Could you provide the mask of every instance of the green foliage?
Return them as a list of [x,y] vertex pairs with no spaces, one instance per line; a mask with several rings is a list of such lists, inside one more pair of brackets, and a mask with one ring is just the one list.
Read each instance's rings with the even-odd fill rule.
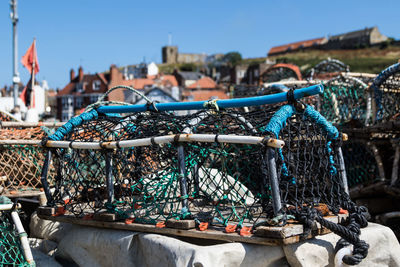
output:
[[192,63],[185,63],[181,65],[180,64],[179,70],[184,71],[196,71],[197,69],[197,68],[196,64]]
[[224,61],[231,65],[231,66],[235,66],[236,65],[242,61],[242,56],[239,52],[233,51],[231,52],[229,52],[224,55],[223,60]]

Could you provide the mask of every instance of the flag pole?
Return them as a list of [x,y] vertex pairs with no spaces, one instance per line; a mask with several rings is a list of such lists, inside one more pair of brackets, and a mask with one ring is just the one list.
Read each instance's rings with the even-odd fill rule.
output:
[[[32,107],[33,103],[34,83],[35,85],[35,68],[36,63],[35,60],[36,56],[34,53],[33,57],[32,67],[31,76],[30,96],[29,102],[29,106]],[[36,38],[34,38],[34,52],[35,54],[36,52]]]

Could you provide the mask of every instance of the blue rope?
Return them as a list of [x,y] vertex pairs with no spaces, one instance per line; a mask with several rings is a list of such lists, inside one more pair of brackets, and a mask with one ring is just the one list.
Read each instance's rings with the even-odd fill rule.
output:
[[304,116],[309,118],[315,123],[319,126],[328,134],[328,138],[332,140],[336,140],[339,135],[339,132],[336,127],[326,120],[326,118],[324,117],[317,111],[311,106],[307,106],[304,112]]
[[381,101],[382,99],[382,95],[383,95],[381,90],[379,90],[380,85],[390,76],[400,71],[400,63],[397,63],[390,66],[381,72],[374,80],[371,86],[372,89],[374,90],[375,100],[377,108],[376,120],[378,120],[382,119],[383,114],[383,109]]
[[[311,106],[307,105],[304,111],[304,117],[309,118],[313,122],[319,126],[327,135],[329,140],[326,145],[329,156],[330,173],[333,175],[337,175],[337,170],[335,166],[333,151],[331,147],[332,140],[336,140],[339,136],[339,132],[336,127],[331,124],[330,122]],[[273,115],[269,122],[264,131],[273,134],[275,138],[279,138],[279,134],[282,129],[285,125],[287,120],[296,113],[296,109],[291,105],[284,105]],[[278,154],[282,161],[282,172],[284,176],[289,177],[289,171],[284,159],[283,153],[281,148],[278,148]],[[297,182],[293,176],[291,183],[295,184]]]
[[98,114],[96,110],[90,110],[92,111],[82,113],[82,114],[76,117],[71,118],[69,121],[59,128],[58,128],[56,132],[49,137],[49,140],[58,141],[63,140],[65,136],[72,132],[75,126],[76,127],[82,125],[84,122],[99,118],[98,117]]
[[[264,131],[272,134],[276,137],[274,138],[279,138],[279,134],[281,130],[286,124],[287,119],[289,119],[296,112],[295,108],[291,105],[284,105],[276,112],[275,113],[270,120]],[[278,153],[282,161],[282,171],[284,176],[289,176],[289,172],[287,167],[284,161],[284,158],[283,153],[281,148],[278,148]],[[295,180],[292,180],[292,183],[295,183]]]
[[272,134],[277,138],[279,137],[279,134],[281,130],[286,124],[287,119],[291,117],[292,115],[296,113],[296,112],[295,108],[291,105],[284,105],[273,115],[265,129],[263,130]]

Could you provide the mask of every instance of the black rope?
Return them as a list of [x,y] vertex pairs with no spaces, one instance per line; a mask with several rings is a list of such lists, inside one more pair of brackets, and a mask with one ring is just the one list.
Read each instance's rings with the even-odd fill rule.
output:
[[180,134],[176,134],[174,137],[174,141],[173,139],[174,144],[178,144],[179,142]]
[[216,134],[215,137],[214,142],[217,144],[219,144],[219,142],[218,138],[219,134]]
[[287,93],[287,98],[288,104],[293,105],[296,101],[295,97],[294,96],[294,90],[292,87]]
[[117,142],[116,140],[116,147],[119,149],[121,149],[120,143],[119,139]]
[[151,136],[150,141],[153,146],[156,146],[157,144],[155,141],[154,137],[152,137]]
[[305,238],[311,233],[312,227],[315,221],[319,223],[323,226],[330,230],[342,238],[338,241],[336,251],[350,244],[354,246],[352,255],[347,255],[343,258],[343,262],[349,265],[357,265],[366,257],[368,253],[369,245],[364,241],[359,239],[359,235],[361,234],[360,227],[364,227],[368,224],[364,216],[361,212],[362,209],[358,209],[359,213],[349,213],[348,225],[346,227],[342,225],[329,221],[323,218],[319,211],[314,208],[302,207],[300,211],[294,212],[297,220],[304,224],[304,231],[301,238]]
[[41,144],[42,147],[46,147],[47,143],[49,140],[50,139],[46,136],[47,137],[43,137],[40,144]]

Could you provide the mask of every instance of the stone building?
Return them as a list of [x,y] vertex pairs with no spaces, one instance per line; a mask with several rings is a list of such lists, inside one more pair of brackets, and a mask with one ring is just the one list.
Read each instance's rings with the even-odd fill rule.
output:
[[324,46],[325,49],[350,49],[366,47],[376,45],[386,41],[388,37],[380,33],[379,29],[376,26],[371,28],[366,28],[362,30],[359,30],[337,35],[331,36],[328,41]]
[[178,51],[178,47],[176,46],[166,46],[162,47],[162,62],[165,63],[169,64],[178,63],[205,63],[207,59],[208,55],[204,53],[179,53]]
[[162,47],[162,62],[165,63],[169,64],[178,63],[178,47],[176,46],[166,46]]

